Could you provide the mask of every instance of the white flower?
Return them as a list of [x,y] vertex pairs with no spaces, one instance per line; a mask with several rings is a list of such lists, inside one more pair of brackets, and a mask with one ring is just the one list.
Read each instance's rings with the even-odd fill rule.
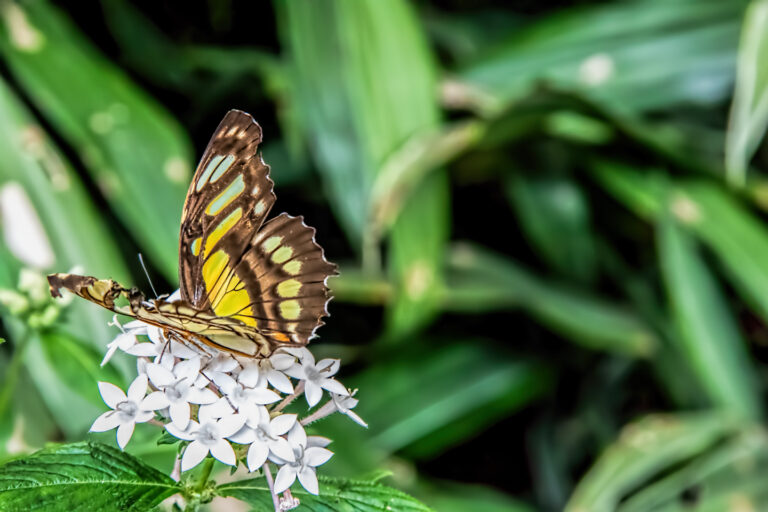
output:
[[295,391],[289,378],[283,372],[295,365],[295,357],[287,353],[282,353],[278,352],[270,357],[262,359],[258,359],[250,363],[239,375],[239,381],[249,387],[259,387],[267,382],[277,390],[289,395]]
[[288,440],[293,449],[295,460],[281,460],[272,456],[271,459],[279,464],[282,464],[276,475],[274,485],[274,491],[279,494],[289,488],[297,478],[303,487],[309,492],[316,495],[320,492],[315,468],[325,463],[333,456],[333,452],[325,448],[327,438],[307,438],[303,428],[297,422],[288,434]]
[[146,368],[147,373],[152,384],[160,390],[151,394],[146,398],[156,410],[168,407],[171,420],[175,427],[181,430],[186,429],[190,420],[190,403],[201,404],[210,404],[217,400],[217,396],[209,389],[205,388],[201,389],[193,386],[200,369],[200,358],[194,358],[177,363],[172,371],[159,364],[154,363],[148,364]]
[[247,456],[247,464],[250,471],[255,471],[265,463],[270,453],[284,460],[295,460],[293,449],[287,440],[281,436],[285,435],[296,423],[296,414],[282,414],[270,419],[270,415],[265,407],[259,407],[258,420],[254,422],[249,421],[242,429],[228,439],[239,444],[250,445]]
[[347,395],[340,395],[335,393],[331,393],[332,400],[338,412],[348,416],[351,419],[363,427],[367,428],[368,424],[358,415],[351,410],[357,406],[359,402],[359,400],[353,397],[356,392],[356,390]]
[[173,423],[165,425],[168,432],[177,438],[191,442],[185,449],[181,462],[181,470],[186,471],[198,465],[209,453],[219,461],[232,466],[236,466],[236,455],[231,445],[226,439],[240,430],[245,422],[245,417],[238,414],[229,414],[219,419],[213,418],[204,413],[204,408],[200,408],[200,423],[191,419],[186,429],[182,430],[175,427]]
[[233,380],[230,382],[224,382],[220,388],[230,403],[239,413],[244,415],[249,421],[258,422],[259,414],[259,406],[275,403],[280,400],[280,396],[273,391],[266,388],[247,388]]
[[343,385],[331,377],[336,374],[340,366],[339,359],[324,359],[315,364],[314,356],[308,350],[302,347],[298,353],[301,362],[285,370],[285,373],[294,378],[305,381],[305,396],[310,407],[314,407],[319,402],[322,397],[322,389],[341,395],[348,395],[349,393]]
[[103,366],[108,363],[118,348],[124,352],[128,350],[132,347],[137,344],[137,339],[135,335],[127,333],[120,333],[114,340],[107,345],[107,351],[100,365]]
[[211,382],[220,387],[223,385],[234,385],[235,381],[233,376],[239,368],[239,364],[235,358],[227,353],[219,353],[216,357],[208,359],[202,370],[200,371],[200,375],[197,379],[196,384],[199,387],[205,387]]
[[117,442],[122,450],[127,445],[133,433],[136,423],[148,422],[153,416],[153,412],[156,408],[145,399],[148,382],[146,375],[139,375],[131,384],[128,389],[127,395],[119,388],[111,383],[103,382],[98,383],[99,389],[104,402],[113,410],[100,415],[94,422],[90,428],[90,432],[103,432],[117,427]]

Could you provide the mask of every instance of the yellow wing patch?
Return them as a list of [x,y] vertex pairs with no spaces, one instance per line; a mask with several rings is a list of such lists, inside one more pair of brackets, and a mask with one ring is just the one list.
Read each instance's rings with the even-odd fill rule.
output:
[[298,296],[302,285],[301,282],[296,279],[289,279],[279,283],[277,286],[277,292],[280,297],[285,298],[295,297]]
[[281,316],[285,319],[289,320],[293,320],[298,319],[301,313],[301,307],[298,301],[293,299],[281,302],[279,307]]
[[205,211],[206,214],[211,215],[215,215],[223,209],[239,196],[244,190],[244,182],[243,175],[240,174],[214,199],[210,202]]
[[[242,208],[238,208],[234,210],[223,220],[219,224],[206,238],[204,256],[206,257],[224,235],[239,221],[242,216]],[[205,273],[204,268],[202,273]]]
[[274,251],[271,258],[274,263],[282,263],[286,261],[291,257],[293,253],[293,249],[288,246],[283,246],[278,249]]

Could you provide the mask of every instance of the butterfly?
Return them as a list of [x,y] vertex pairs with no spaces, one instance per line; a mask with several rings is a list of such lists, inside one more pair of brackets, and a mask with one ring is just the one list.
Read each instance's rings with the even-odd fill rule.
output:
[[94,277],[60,273],[48,275],[51,294],[58,298],[62,287],[111,311],[132,317],[162,329],[166,339],[174,339],[212,355],[211,348],[239,355],[260,358],[268,357],[279,347],[306,346],[326,315],[330,297],[326,278],[337,274],[337,266],[326,260],[323,250],[315,241],[315,230],[304,223],[303,218],[282,214],[265,221],[276,199],[269,169],[257,151],[262,139],[262,129],[248,113],[232,109],[226,115],[214,133],[195,172],[183,207],[179,248],[180,298],[173,300],[165,295],[149,301],[137,288],[127,288],[112,280],[101,280]]

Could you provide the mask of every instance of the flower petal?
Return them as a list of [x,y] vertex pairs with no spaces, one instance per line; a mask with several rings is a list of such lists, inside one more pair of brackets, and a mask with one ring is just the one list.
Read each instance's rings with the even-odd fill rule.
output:
[[349,391],[338,381],[331,378],[323,379],[319,382],[321,387],[327,390],[340,395],[345,396],[349,395]]
[[336,374],[340,367],[340,359],[335,359],[327,358],[317,362],[316,369],[321,372],[324,377],[330,377]]
[[304,466],[298,473],[298,477],[299,481],[304,488],[310,493],[315,495],[319,495],[319,487],[317,477],[314,468],[308,466]]
[[134,380],[129,387],[127,391],[127,398],[133,402],[140,403],[145,396],[147,391],[148,383],[148,379],[146,375],[138,375]]
[[278,371],[281,371],[291,367],[295,362],[296,358],[292,355],[283,353],[277,353],[270,357],[269,361],[273,368]]
[[368,428],[368,424],[357,414],[351,410],[347,410],[347,411],[341,413],[346,415],[355,422],[363,427]]
[[114,411],[109,411],[102,414],[96,419],[88,431],[93,432],[102,432],[110,430],[115,428],[119,426],[120,422],[119,415]]
[[117,406],[118,403],[123,402],[127,400],[126,394],[121,389],[115,385],[107,382],[98,382],[98,387],[101,395],[106,405],[113,409]]
[[148,421],[154,417],[154,413],[151,411],[141,411],[137,412],[134,418],[134,422],[137,423],[144,423]]
[[324,464],[333,456],[333,452],[327,449],[316,446],[309,447],[305,450],[303,460],[306,465],[315,467]]
[[185,380],[187,384],[192,385],[196,378],[200,370],[201,361],[199,356],[196,356],[189,359],[182,361],[175,365],[173,372],[177,380]]
[[294,392],[294,388],[289,378],[285,374],[280,371],[272,370],[267,373],[267,378],[269,382],[274,388],[283,393],[287,394],[291,394]]
[[121,424],[117,430],[116,437],[118,446],[124,451],[125,447],[130,440],[134,431],[135,424],[132,420],[131,422]]
[[190,419],[190,405],[186,402],[180,401],[171,403],[169,409],[171,420],[174,426],[180,430],[184,430],[188,427]]
[[249,399],[253,400],[253,402],[260,405],[264,405],[273,403],[277,402],[282,398],[278,394],[273,391],[263,388],[257,388],[249,391]]
[[236,433],[245,425],[246,417],[240,414],[233,414],[222,417],[217,424],[221,437],[228,437]]
[[182,457],[181,464],[181,470],[186,471],[196,466],[205,459],[209,452],[209,449],[204,444],[199,441],[192,441],[186,448]]
[[211,404],[202,405],[199,410],[198,415],[200,422],[211,421],[229,414],[233,414],[234,412],[227,399],[222,397],[222,398]]
[[108,349],[105,355],[100,364],[102,367],[106,365],[112,357],[118,348],[118,346],[114,341],[107,345]]
[[295,454],[289,442],[285,438],[281,437],[277,437],[274,441],[270,441],[268,445],[270,452],[281,459],[285,461],[295,461]]
[[170,353],[173,355],[182,359],[188,359],[200,356],[200,354],[196,351],[190,348],[185,345],[174,340],[171,340],[170,345]]
[[194,440],[194,434],[199,428],[199,424],[193,420],[190,420],[188,425],[186,429],[182,430],[177,428],[173,423],[169,423],[165,425],[166,430],[175,437],[179,439],[190,441]]
[[163,344],[167,341],[163,337],[161,329],[153,325],[149,325],[146,327],[147,331],[147,335],[150,340],[154,343],[159,344]]
[[255,471],[261,467],[266,461],[270,450],[266,443],[257,441],[252,443],[247,454],[247,464],[250,471]]
[[197,388],[193,386],[187,391],[186,398],[189,402],[197,404],[212,404],[218,400],[218,396],[211,390],[207,388]]
[[146,366],[146,373],[152,383],[157,387],[163,387],[168,386],[175,382],[175,377],[169,369],[157,363],[151,363]]
[[323,394],[322,389],[319,385],[312,381],[307,380],[305,383],[305,396],[309,407],[314,407],[321,399]]
[[306,380],[306,374],[303,367],[297,363],[288,368],[281,370],[284,374],[295,379],[300,380]]
[[238,381],[242,384],[247,387],[252,388],[256,387],[261,379],[261,370],[257,364],[251,364],[239,373],[238,377]]
[[307,444],[307,438],[306,433],[304,429],[298,421],[291,429],[288,433],[287,438],[292,447],[296,448],[300,446],[305,448]]
[[210,446],[210,451],[213,456],[221,462],[231,466],[235,466],[237,461],[235,453],[229,442],[221,438],[218,442]]
[[297,414],[282,414],[273,418],[270,422],[270,431],[273,436],[277,436],[282,435],[288,432],[293,426],[296,422],[297,418]]
[[151,393],[141,401],[140,407],[142,410],[151,411],[162,409],[169,406],[170,404],[164,393],[160,391],[156,391]]
[[125,352],[131,355],[138,357],[154,357],[158,355],[158,349],[156,344],[150,343],[139,343],[125,350]]
[[253,443],[256,439],[256,430],[253,428],[247,426],[243,426],[239,431],[234,434],[227,437],[230,441],[238,444],[247,445]]
[[281,466],[275,478],[274,487],[275,493],[282,493],[292,485],[297,477],[295,468],[287,464],[282,466]]
[[322,436],[308,436],[307,441],[306,447],[320,447],[324,448],[331,444],[332,440],[326,437]]

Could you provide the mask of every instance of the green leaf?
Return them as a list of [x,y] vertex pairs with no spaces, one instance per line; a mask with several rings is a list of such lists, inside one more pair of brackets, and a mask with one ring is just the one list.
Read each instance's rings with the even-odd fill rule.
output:
[[668,210],[688,229],[692,231],[719,259],[737,290],[763,319],[768,320],[768,260],[761,255],[768,254],[768,231],[763,222],[748,210],[726,191],[706,181],[674,182],[656,170],[640,170],[624,165],[608,162],[600,162],[595,165],[594,170],[598,179],[615,197],[640,216],[654,222]]
[[[414,138],[418,139],[436,131],[439,120],[434,61],[413,8],[408,2],[397,0],[384,3],[374,0],[352,2],[325,0],[307,4],[279,3],[285,28],[284,36],[291,52],[296,102],[308,134],[305,138],[314,142],[315,155],[338,218],[354,245],[362,246],[366,269],[377,269],[380,233],[367,227],[382,203],[371,201],[372,187],[389,158]],[[421,327],[436,314],[445,247],[449,229],[448,180],[442,172],[434,172],[411,186],[411,200],[405,202],[394,224],[390,239],[390,275],[397,287],[388,318],[391,331],[400,334]],[[408,174],[422,176],[426,174],[412,169]]]
[[[318,497],[308,493],[297,484],[291,492],[301,501],[301,507],[314,512],[376,512],[386,510],[402,512],[430,512],[430,508],[402,492],[375,482],[338,479],[336,478],[319,477],[320,485],[320,493]],[[258,512],[272,512],[274,508],[269,490],[264,477],[225,484],[216,487],[218,495],[235,497],[246,502]]]
[[745,183],[748,164],[763,137],[768,126],[768,70],[765,65],[768,54],[768,0],[754,0],[748,7],[744,19],[738,56],[736,82],[725,146],[725,157],[727,177],[731,183],[741,185]]
[[757,381],[746,350],[746,345],[740,334],[736,323],[715,280],[690,239],[670,218],[661,223],[658,233],[658,249],[666,287],[679,333],[679,348],[698,379],[700,387],[714,405],[747,417],[759,416],[761,412],[761,400],[757,391]]
[[[21,211],[4,219],[3,228],[11,228],[14,222],[20,223],[19,229],[28,229],[25,219],[26,215],[35,216],[40,222],[54,257],[41,271],[67,271],[78,265],[89,273],[124,280],[128,275],[121,253],[111,238],[102,216],[92,202],[77,175],[22,103],[4,82],[0,82],[0,148],[3,158],[0,167],[0,186],[12,188],[27,197],[33,208],[23,216]],[[110,317],[109,313],[84,301],[76,301],[67,308],[63,328],[97,346],[101,346],[113,334],[107,323]],[[4,287],[16,288],[19,267],[25,263],[9,251],[3,249],[0,253],[4,269],[15,269],[5,280]]]
[[684,415],[650,416],[626,427],[617,441],[606,450],[577,486],[566,508],[566,512],[576,512],[586,510],[593,512],[603,512],[614,511],[623,496],[666,468],[672,467],[705,451],[725,436],[735,432],[739,424],[730,416],[719,413],[700,413]]
[[466,244],[457,244],[450,256],[453,280],[444,292],[444,306],[447,310],[468,313],[523,308],[543,324],[563,335],[566,339],[593,349],[606,350],[635,356],[646,357],[653,353],[658,341],[655,333],[645,322],[626,307],[616,304],[616,300],[600,298],[572,288],[543,280],[510,259],[502,257],[484,249]]
[[533,178],[517,175],[507,181],[507,194],[521,222],[521,226],[530,242],[547,262],[561,273],[587,283],[594,277],[596,266],[596,250],[594,236],[592,232],[589,205],[583,190],[575,181],[567,178]]
[[72,145],[103,194],[169,281],[177,280],[177,245],[180,213],[191,172],[191,147],[181,128],[161,106],[148,97],[91,45],[59,10],[43,0],[36,0],[22,4],[9,4],[1,11],[6,23],[0,24],[0,50],[8,67],[38,109],[68,143]]
[[103,355],[81,341],[63,332],[51,331],[44,333],[41,337],[43,351],[48,364],[53,370],[62,383],[96,406],[103,407],[103,401],[98,391],[97,381],[106,381],[121,386],[124,381],[111,365],[100,366]]
[[0,510],[44,510],[48,512],[80,510],[119,511],[131,511],[142,512],[150,509],[172,494],[180,491],[178,484],[165,475],[123,452],[100,444],[83,442],[46,448],[27,457],[0,466]]
[[[440,452],[454,443],[483,430],[494,422],[535,399],[549,386],[551,378],[546,366],[504,354],[479,340],[465,340],[460,344],[437,339],[429,348],[420,347],[402,352],[390,361],[379,360],[377,365],[363,372],[350,382],[361,391],[361,401],[356,411],[370,424],[368,437],[373,446],[391,452],[407,448],[411,456],[423,458]],[[380,387],[381,382],[390,383],[384,388]],[[374,393],[365,393],[372,389],[379,389]]]
[[478,485],[469,485],[456,482],[431,482],[428,486],[422,485],[418,496],[433,505],[435,509],[441,512],[462,512],[476,510],[484,512],[533,512],[534,508],[520,501],[513,499],[507,495],[491,488]]
[[662,108],[681,103],[715,103],[730,95],[738,41],[739,21],[745,2],[722,2],[718,0],[688,0],[669,2],[641,1],[591,5],[559,12],[528,24],[521,30],[512,31],[509,38],[489,49],[459,72],[459,77],[478,92],[473,92],[475,107],[486,113],[494,113],[525,95],[542,82],[570,91],[577,91],[617,111],[630,112]]

